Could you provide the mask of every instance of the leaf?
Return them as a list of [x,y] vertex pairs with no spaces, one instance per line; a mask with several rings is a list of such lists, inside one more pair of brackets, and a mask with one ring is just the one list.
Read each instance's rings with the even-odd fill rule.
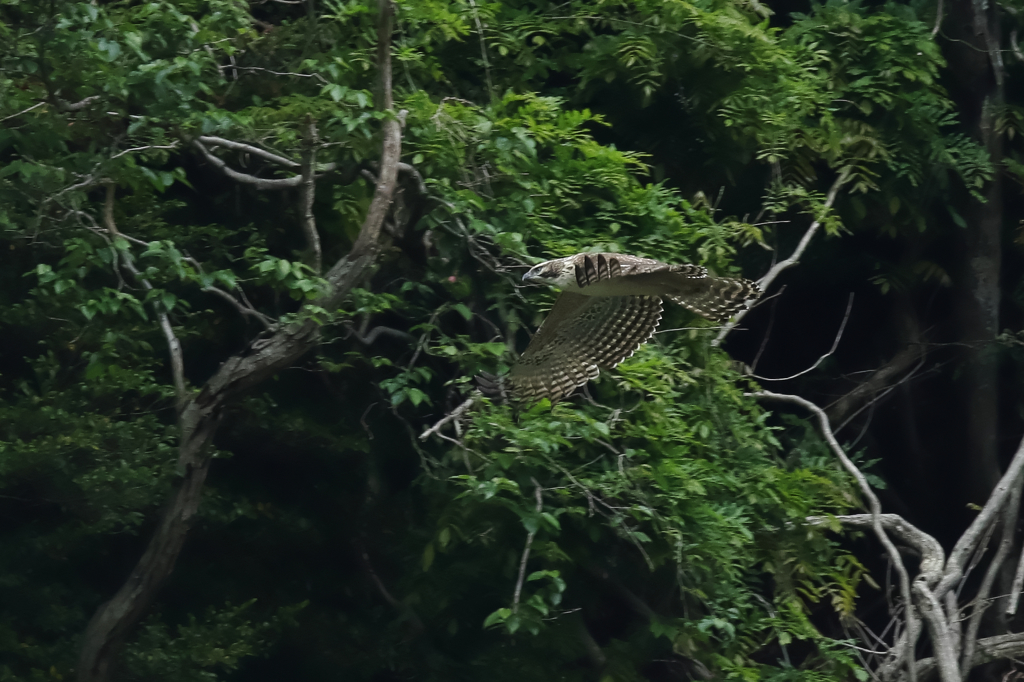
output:
[[497,624],[505,622],[511,615],[511,609],[505,608],[501,608],[488,615],[483,624],[484,627],[490,627]]
[[428,572],[435,558],[435,551],[433,543],[428,543],[425,548],[423,553],[421,562],[423,571]]
[[965,229],[968,227],[967,223],[963,218],[956,210],[952,205],[948,204],[946,206],[948,212],[956,225],[961,228]]

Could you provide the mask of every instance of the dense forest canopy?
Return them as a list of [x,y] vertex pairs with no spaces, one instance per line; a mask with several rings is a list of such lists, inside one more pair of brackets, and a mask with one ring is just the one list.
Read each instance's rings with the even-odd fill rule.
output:
[[[967,0],[795,3],[748,0],[378,0],[0,0],[0,682],[55,680],[653,680],[864,680],[1001,678],[1021,669],[1017,518],[1022,477],[1024,303],[1021,253],[1024,111],[1017,102],[1024,66],[1017,33],[1023,6]],[[520,282],[530,265],[579,252],[621,252],[759,280],[767,292],[754,308],[722,326],[669,307],[659,333],[629,360],[562,402],[521,403],[479,393],[474,376],[505,373],[541,322],[556,292]]]

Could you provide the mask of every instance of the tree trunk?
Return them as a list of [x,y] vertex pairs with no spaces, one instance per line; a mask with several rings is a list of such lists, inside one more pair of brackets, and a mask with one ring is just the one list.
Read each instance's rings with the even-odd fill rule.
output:
[[[982,505],[998,480],[1000,473],[997,444],[998,408],[998,369],[994,342],[999,330],[1001,239],[1003,218],[1002,177],[998,172],[980,191],[983,201],[970,197],[964,211],[967,227],[963,230],[961,258],[956,278],[959,297],[956,313],[958,340],[967,345],[959,394],[963,400],[965,441],[963,471],[967,501]],[[945,47],[955,85],[953,96],[959,102],[962,121],[973,136],[986,148],[993,163],[998,164],[1003,155],[1001,135],[996,132],[995,119],[1003,103],[1003,66],[999,46],[999,28],[995,5],[985,0],[953,0],[950,15],[944,24],[949,38]]]
[[[197,512],[210,462],[209,445],[214,436],[225,406],[242,394],[297,361],[317,344],[319,324],[310,319],[265,331],[242,352],[227,359],[197,394],[186,400],[179,414],[179,469],[183,476],[142,556],[123,585],[110,600],[99,607],[83,634],[76,674],[79,682],[108,682],[126,639],[171,574]],[[378,57],[382,94],[377,106],[385,112],[380,169],[374,195],[358,238],[350,253],[338,261],[325,276],[330,289],[312,305],[333,311],[370,272],[380,250],[379,241],[382,226],[390,210],[397,181],[401,147],[401,119],[393,115],[390,50],[395,10],[391,0],[379,0]],[[305,188],[305,229],[315,231],[311,212],[313,185]]]

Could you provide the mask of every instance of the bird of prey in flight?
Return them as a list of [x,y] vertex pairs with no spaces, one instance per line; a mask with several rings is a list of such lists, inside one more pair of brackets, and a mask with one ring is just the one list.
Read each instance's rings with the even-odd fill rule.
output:
[[687,264],[669,264],[650,259],[615,253],[586,253],[548,261],[535,266],[524,275],[524,282],[554,286],[562,290],[548,316],[506,378],[505,385],[513,397],[523,400],[549,399],[555,401],[568,395],[577,387],[597,377],[601,368],[610,369],[629,357],[653,335],[661,319],[663,297],[709,319],[722,322],[745,307],[748,300],[757,298],[762,292],[756,283],[744,279],[711,277],[704,267]]

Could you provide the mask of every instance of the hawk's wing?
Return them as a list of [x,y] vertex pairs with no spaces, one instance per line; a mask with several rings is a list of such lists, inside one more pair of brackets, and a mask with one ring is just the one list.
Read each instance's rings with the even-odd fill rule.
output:
[[616,282],[626,291],[637,289],[646,293],[660,295],[706,318],[717,321],[725,321],[744,308],[747,300],[759,297],[762,292],[756,283],[744,279],[709,276],[705,267],[688,264],[670,264],[650,259],[622,254],[602,253],[598,254],[581,254],[577,256],[574,265],[577,284],[582,288],[602,282]]
[[598,376],[600,368],[612,368],[628,357],[653,334],[661,318],[661,300],[655,296],[620,296],[592,297],[563,291],[526,350],[511,370],[508,379],[512,394],[518,399],[559,399],[569,394],[577,387]]

